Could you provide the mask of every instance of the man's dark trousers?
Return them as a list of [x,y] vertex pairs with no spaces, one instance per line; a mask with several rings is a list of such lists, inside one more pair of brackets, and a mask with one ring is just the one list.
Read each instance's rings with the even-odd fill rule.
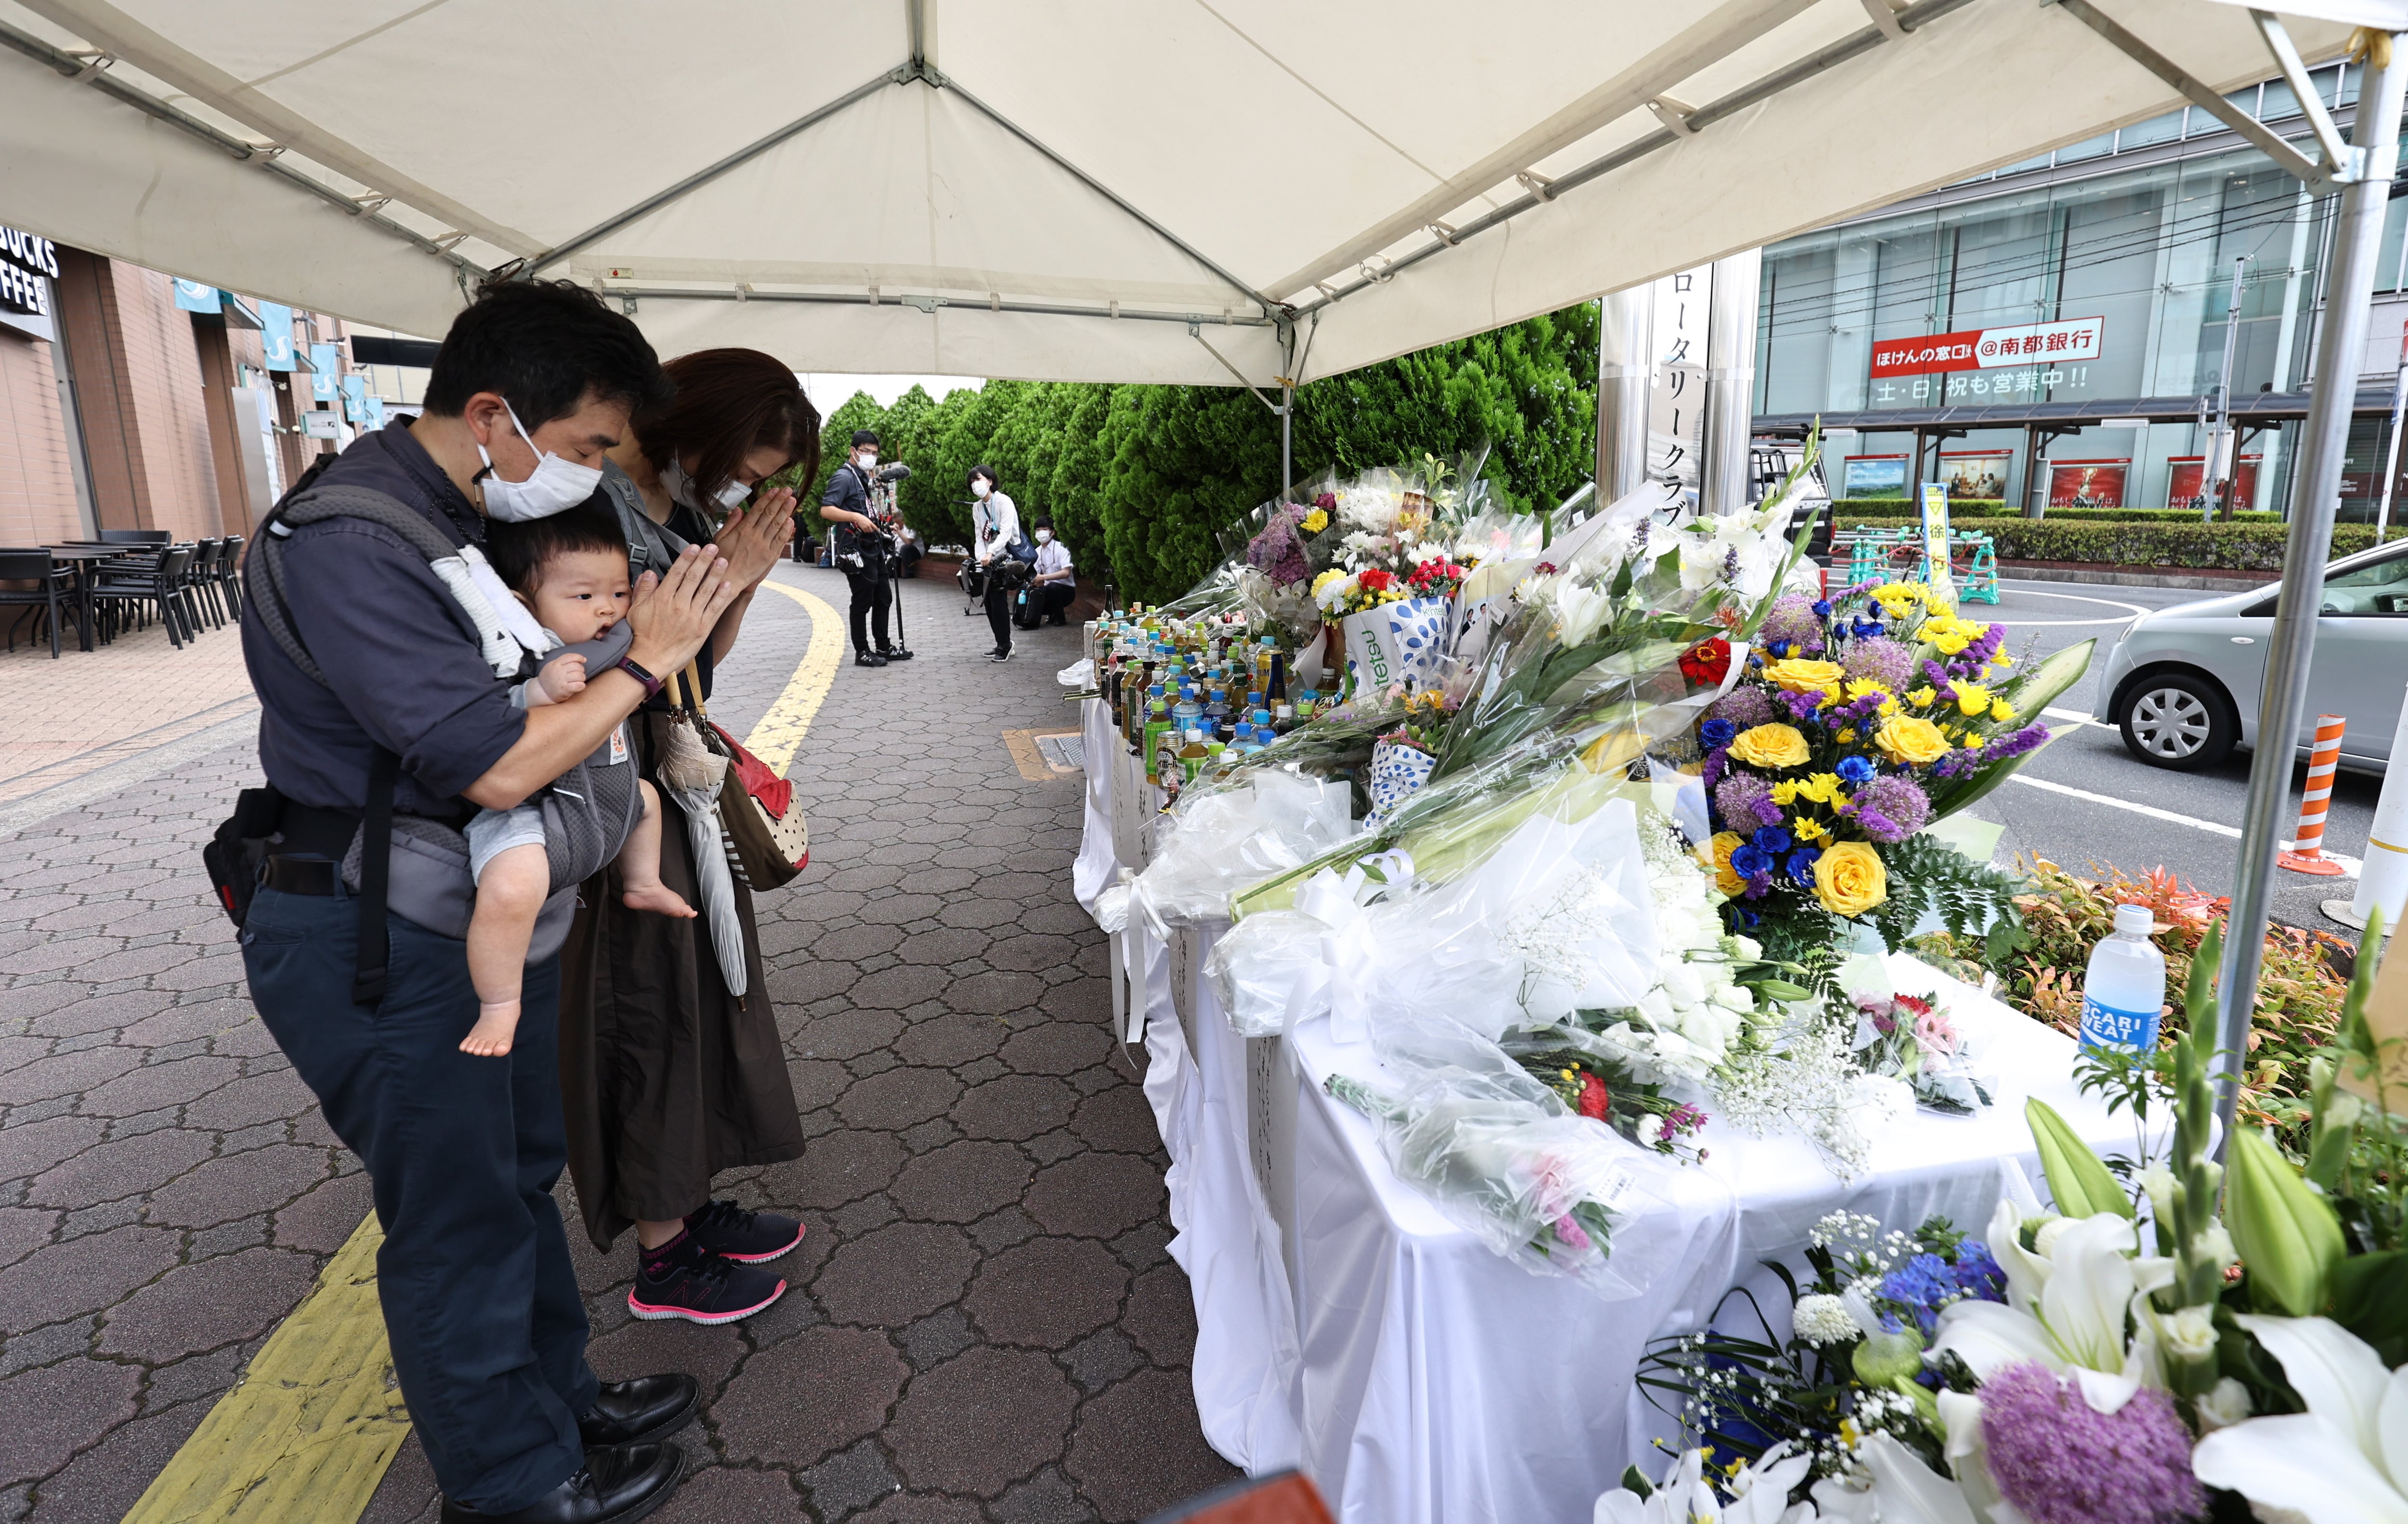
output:
[[584,1354],[589,1327],[552,1190],[566,1160],[557,1071],[558,959],[529,967],[511,1054],[483,1058],[458,1051],[479,1011],[462,943],[389,915],[389,991],[374,1011],[351,1003],[358,909],[351,896],[308,897],[261,889],[240,936],[253,999],[268,1028],[318,1100],[330,1128],[365,1161],[385,1240],[378,1257],[379,1288],[394,1360],[409,1414],[446,1496],[479,1511],[508,1512],[529,1504],[584,1464],[576,1419],[598,1391]]
[[889,647],[889,611],[893,590],[882,571],[858,570],[847,572],[850,590],[849,620],[852,640],[857,654]]

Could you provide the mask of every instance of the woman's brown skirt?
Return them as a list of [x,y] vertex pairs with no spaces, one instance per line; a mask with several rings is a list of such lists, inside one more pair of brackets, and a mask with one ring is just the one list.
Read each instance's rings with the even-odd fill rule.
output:
[[[763,971],[750,892],[738,879],[735,891],[749,968],[749,994],[740,1000],[727,993],[702,918],[678,919],[626,909],[615,864],[581,886],[580,909],[561,956],[560,1064],[568,1141],[568,1164],[590,1237],[604,1251],[636,1220],[673,1220],[703,1207],[717,1172],[798,1158],[805,1142]],[[701,910],[684,813],[664,795],[662,882]]]

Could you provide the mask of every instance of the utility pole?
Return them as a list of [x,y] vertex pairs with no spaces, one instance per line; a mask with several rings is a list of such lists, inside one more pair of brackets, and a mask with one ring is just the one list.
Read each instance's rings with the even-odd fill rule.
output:
[[2383,482],[2375,522],[2375,543],[2380,544],[2386,540],[2388,517],[2398,468],[2403,414],[2408,412],[2408,327],[2403,327],[2401,349],[2399,367],[2395,376],[2395,388]]

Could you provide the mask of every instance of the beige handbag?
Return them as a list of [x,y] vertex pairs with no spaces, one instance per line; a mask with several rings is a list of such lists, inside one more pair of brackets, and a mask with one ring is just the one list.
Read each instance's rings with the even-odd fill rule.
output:
[[[709,720],[701,703],[695,670],[690,664],[685,672],[685,690],[694,722],[691,734],[723,764],[729,785],[721,787],[717,805],[726,839],[748,883],[756,889],[778,888],[792,881],[809,862],[809,832],[804,812],[790,782],[768,769],[725,730]],[[681,702],[673,677],[670,701]]]

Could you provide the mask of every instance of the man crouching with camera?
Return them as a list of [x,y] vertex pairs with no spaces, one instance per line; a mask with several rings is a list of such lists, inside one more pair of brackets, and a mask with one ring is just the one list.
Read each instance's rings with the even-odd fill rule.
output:
[[880,437],[870,429],[855,430],[846,462],[834,472],[823,496],[821,517],[831,524],[831,563],[846,573],[851,592],[849,620],[856,667],[881,667],[912,657],[910,650],[889,642],[889,625],[896,542],[890,527],[894,518],[891,482],[904,473],[898,466],[878,470]]

